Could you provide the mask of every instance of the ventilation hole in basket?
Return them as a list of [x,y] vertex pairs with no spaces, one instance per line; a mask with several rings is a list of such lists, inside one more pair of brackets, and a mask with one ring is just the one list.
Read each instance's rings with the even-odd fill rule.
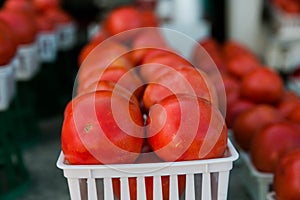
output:
[[87,193],[87,179],[79,179],[79,183],[80,189],[81,200],[85,200],[89,199],[86,197],[88,196]]
[[211,193],[212,199],[217,199],[218,195],[218,185],[219,173],[216,172],[214,173],[209,174],[211,175]]
[[274,188],[272,183],[269,184],[268,192],[274,191]]
[[195,189],[195,199],[197,200],[201,200],[202,190],[202,174],[196,174],[194,175],[195,185],[194,183]]
[[104,189],[103,178],[99,179],[96,179],[96,183],[97,195],[98,199],[100,200],[104,199]]

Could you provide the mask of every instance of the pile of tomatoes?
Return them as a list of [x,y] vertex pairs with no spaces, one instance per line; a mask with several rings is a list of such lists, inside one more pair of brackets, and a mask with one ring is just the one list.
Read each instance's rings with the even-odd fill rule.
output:
[[300,99],[295,92],[286,90],[284,81],[278,73],[267,66],[263,65],[254,54],[240,44],[232,41],[229,41],[221,45],[212,39],[208,39],[201,42],[203,46],[210,54],[220,69],[223,79],[227,97],[227,109],[226,122],[233,132],[234,138],[240,149],[248,153],[254,166],[262,172],[275,174],[274,184],[277,195],[280,199],[292,200],[300,198]]
[[[103,22],[103,28],[82,50],[79,56],[80,66],[73,98],[68,104],[65,109],[61,140],[66,163],[74,165],[79,164],[126,164],[164,162],[175,162],[223,157],[227,147],[227,127],[223,116],[218,107],[218,99],[215,88],[204,71],[196,68],[187,60],[180,56],[175,50],[170,47],[157,28],[147,28],[150,20],[145,20],[138,8],[127,6],[112,11]],[[168,199],[169,177],[162,177],[163,192],[164,199]],[[129,179],[131,199],[136,199],[136,178]],[[146,180],[148,199],[152,199],[153,178],[149,176]],[[178,185],[180,193],[184,191],[185,175],[180,175]],[[113,179],[114,191],[118,197],[120,190],[120,184],[119,179]],[[156,48],[144,48],[145,46],[154,44]],[[124,16],[128,19],[128,23],[124,23]]]

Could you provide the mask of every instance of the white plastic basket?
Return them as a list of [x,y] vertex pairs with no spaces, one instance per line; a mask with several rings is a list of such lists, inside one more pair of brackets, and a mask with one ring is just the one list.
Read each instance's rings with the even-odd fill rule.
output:
[[58,50],[60,50],[65,51],[70,49],[73,48],[76,42],[77,37],[76,36],[77,25],[73,22],[71,22],[66,24],[61,24],[57,25],[56,30],[56,34],[57,46]]
[[267,194],[267,200],[277,200],[275,192],[271,192]]
[[15,94],[16,86],[15,81],[14,70],[13,65],[9,64],[8,65],[0,67],[0,111],[6,110],[8,108],[11,101]]
[[288,41],[299,40],[300,38],[300,14],[291,14],[287,13],[281,9],[274,5],[270,3],[270,7],[271,15],[275,28],[277,37],[281,40],[284,41]]
[[290,43],[286,43],[282,42],[275,38],[270,39],[270,37],[268,43],[266,46],[266,50],[264,54],[264,59],[266,64],[271,67],[282,72],[289,73],[293,71],[299,66],[300,62],[300,58],[299,54],[300,48],[300,40]]
[[51,62],[55,61],[57,53],[57,44],[55,32],[51,32],[47,31],[49,32],[40,32],[37,37],[38,46],[38,50],[41,63],[42,62]]
[[299,95],[300,95],[300,78],[289,77],[287,81],[287,88],[293,91]]
[[247,191],[250,195],[253,200],[266,200],[269,192],[272,191],[273,181],[273,174],[269,173],[263,173],[258,171],[253,165],[248,154],[240,150],[239,155],[240,153],[241,165],[241,172],[243,177],[242,182]]
[[145,177],[153,177],[153,193],[154,200],[162,200],[161,181],[161,176],[170,176],[170,199],[175,200],[179,200],[177,184],[178,182],[177,175],[186,175],[185,199],[190,200],[200,199],[205,200],[223,200],[227,199],[227,194],[229,178],[229,172],[233,166],[233,161],[238,160],[238,154],[233,145],[228,140],[228,148],[224,157],[222,158],[204,160],[175,162],[171,163],[167,162],[157,163],[133,164],[109,165],[68,165],[64,163],[64,156],[61,152],[56,166],[64,171],[64,175],[68,181],[70,195],[72,200],[84,200],[82,199],[95,200],[99,199],[108,200],[112,200],[115,198],[113,193],[112,178],[120,178],[121,184],[121,199],[126,200],[130,200],[129,192],[128,177],[137,177],[137,197],[142,200],[146,199],[145,185],[144,182]]
[[35,42],[31,44],[21,45],[18,48],[17,53],[19,61],[18,65],[16,69],[16,77],[18,81],[25,81],[29,80],[38,72],[40,64],[39,57],[37,42]]

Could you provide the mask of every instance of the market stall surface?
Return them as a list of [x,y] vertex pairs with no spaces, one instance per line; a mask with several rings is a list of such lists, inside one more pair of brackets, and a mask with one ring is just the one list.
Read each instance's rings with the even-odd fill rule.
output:
[[[21,194],[17,200],[41,200],[39,199],[48,200],[65,200],[70,199],[67,182],[63,175],[63,171],[56,167],[56,162],[61,151],[60,142],[60,136],[63,119],[61,116],[57,116],[50,119],[40,121],[39,125],[41,132],[41,138],[39,142],[23,152],[26,166],[30,174],[30,182],[29,186],[23,194]],[[239,170],[239,165],[235,163],[233,170],[231,170],[228,197],[229,200],[250,200],[242,185],[241,186],[242,175]]]

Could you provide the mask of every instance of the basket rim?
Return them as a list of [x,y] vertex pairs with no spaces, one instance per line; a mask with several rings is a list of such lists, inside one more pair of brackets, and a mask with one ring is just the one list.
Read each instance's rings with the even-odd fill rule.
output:
[[148,163],[143,163],[125,164],[121,164],[89,165],[69,165],[64,163],[64,155],[62,151],[61,151],[57,161],[56,165],[59,169],[66,170],[97,170],[106,169],[109,167],[111,167],[123,170],[124,169],[141,169],[146,167],[149,168],[154,167],[152,168],[171,166],[181,167],[188,166],[205,165],[214,164],[218,164],[232,162],[238,159],[239,158],[239,154],[231,142],[228,138],[227,150],[229,154],[227,157],[218,158],[201,160],[184,161],[174,162],[170,162]]

